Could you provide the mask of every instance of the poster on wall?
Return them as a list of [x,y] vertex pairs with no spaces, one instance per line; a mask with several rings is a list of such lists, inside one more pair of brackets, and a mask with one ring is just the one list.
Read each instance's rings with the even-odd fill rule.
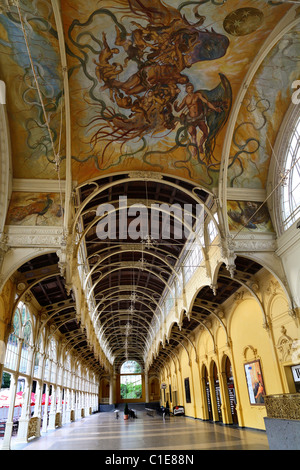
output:
[[255,360],[244,365],[245,369],[246,379],[250,402],[253,406],[254,405],[264,404],[265,389],[263,380],[262,375],[260,362],[259,360]]

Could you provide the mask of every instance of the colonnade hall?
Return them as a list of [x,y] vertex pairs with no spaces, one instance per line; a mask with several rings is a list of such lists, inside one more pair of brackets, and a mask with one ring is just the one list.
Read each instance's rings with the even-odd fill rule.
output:
[[51,449],[146,450],[189,451],[217,449],[244,450],[300,449],[300,422],[300,215],[300,2],[260,0],[0,0],[0,356],[0,447],[4,450]]

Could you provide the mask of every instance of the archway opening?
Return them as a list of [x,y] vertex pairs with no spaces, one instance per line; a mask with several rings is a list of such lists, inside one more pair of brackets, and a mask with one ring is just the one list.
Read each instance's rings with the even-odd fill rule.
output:
[[142,399],[143,391],[142,382],[142,369],[139,363],[135,361],[130,360],[123,363],[120,370],[120,396],[121,400],[138,400]]

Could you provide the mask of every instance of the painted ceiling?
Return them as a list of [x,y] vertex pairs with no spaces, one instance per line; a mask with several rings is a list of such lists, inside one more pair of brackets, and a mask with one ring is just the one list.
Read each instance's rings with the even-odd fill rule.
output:
[[[146,254],[133,243],[121,251],[111,243],[100,247],[111,261],[103,267],[103,277],[98,269],[99,243],[95,223],[95,208],[102,202],[116,201],[121,191],[131,201],[151,201],[195,203],[193,190],[197,185],[200,200],[206,202],[212,192],[222,203],[230,232],[247,230],[273,237],[274,229],[267,206],[264,202],[270,164],[277,135],[285,114],[291,104],[292,83],[300,77],[299,45],[300,35],[300,7],[292,3],[267,0],[74,0],[0,0],[0,79],[6,83],[6,106],[11,144],[13,187],[6,222],[8,226],[32,226],[47,227],[71,226],[75,236],[79,217],[92,287],[96,296],[108,292],[117,299],[122,328],[112,341],[114,353],[123,335],[128,310],[133,304],[132,296],[136,285],[146,295],[154,293],[154,301],[164,293],[166,279],[160,273],[170,279],[186,241],[165,244],[162,235],[157,245],[148,245]],[[142,330],[134,339],[134,351],[143,349],[145,332],[144,317],[150,321],[153,312],[140,303],[135,328]],[[46,255],[23,267],[33,275],[42,267],[58,265],[57,254]],[[54,283],[58,297],[67,303],[71,301],[69,289],[62,289],[60,275],[49,279],[49,291]],[[218,291],[220,299],[225,291],[231,295],[240,285],[225,276]],[[44,287],[42,282],[36,286],[36,297],[42,306],[50,300],[43,297]],[[215,298],[210,285],[200,293],[209,301]],[[115,319],[107,305],[102,326]],[[94,191],[95,186],[84,183],[104,177],[99,191]],[[141,175],[124,181],[119,175],[134,171]],[[238,271],[252,269],[249,260],[239,262]],[[154,173],[157,178],[144,179],[140,171]],[[71,267],[62,256],[64,267],[69,280]],[[72,206],[74,193],[82,213]],[[120,285],[128,295],[119,296]],[[72,221],[71,210],[77,213]],[[255,272],[262,267],[255,264]]]
[[[45,0],[20,0],[18,10],[15,6],[0,15],[0,77],[7,84],[7,104],[12,145],[13,174],[14,178],[55,179],[59,170],[60,178],[66,178],[66,159],[71,159],[72,180],[79,183],[111,173],[135,170],[148,170],[182,177],[210,189],[217,186],[224,158],[224,143],[228,136],[228,126],[244,79],[268,37],[292,6],[287,3],[262,0],[245,1],[237,0],[218,1],[142,0],[61,1],[60,20],[53,10],[53,2]],[[299,28],[294,27],[277,42],[261,63],[240,105],[226,162],[228,187],[265,188],[271,150],[282,118],[291,100],[291,84],[299,75]],[[70,104],[67,109],[63,73],[67,73]],[[65,50],[67,64],[64,68],[61,58]],[[58,38],[62,31],[64,36],[64,48]],[[67,145],[68,134],[71,144]]]

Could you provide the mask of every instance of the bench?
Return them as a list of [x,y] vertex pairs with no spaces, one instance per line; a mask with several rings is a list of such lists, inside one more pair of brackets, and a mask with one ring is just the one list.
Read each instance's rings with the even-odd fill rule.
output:
[[153,417],[154,417],[155,411],[155,410],[150,408],[146,408],[146,410],[147,414]]

